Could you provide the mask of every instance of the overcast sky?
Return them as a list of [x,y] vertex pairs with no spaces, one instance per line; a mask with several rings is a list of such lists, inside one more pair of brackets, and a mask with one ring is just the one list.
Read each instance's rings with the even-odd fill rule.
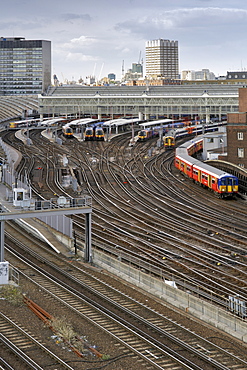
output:
[[52,41],[52,73],[57,75],[61,83],[65,79],[80,79],[93,74],[98,78],[104,77],[111,73],[115,73],[117,78],[121,78],[123,62],[125,71],[142,58],[145,72],[145,41],[161,38],[178,41],[179,49],[179,70],[200,70],[206,67],[217,75],[226,75],[227,71],[238,71],[247,69],[247,0],[241,0],[70,0],[1,0],[0,27],[2,37],[24,37],[28,39],[37,39],[48,40]]

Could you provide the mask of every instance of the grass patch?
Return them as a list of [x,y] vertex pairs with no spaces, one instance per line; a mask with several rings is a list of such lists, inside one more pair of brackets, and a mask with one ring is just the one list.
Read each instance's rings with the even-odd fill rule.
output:
[[9,285],[5,285],[0,288],[0,297],[6,300],[15,306],[19,306],[23,305],[23,297],[21,289],[19,286]]

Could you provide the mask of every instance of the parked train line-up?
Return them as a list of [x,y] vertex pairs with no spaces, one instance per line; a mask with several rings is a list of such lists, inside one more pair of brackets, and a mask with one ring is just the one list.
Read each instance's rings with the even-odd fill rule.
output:
[[99,122],[87,127],[86,128],[84,134],[84,140],[86,141],[90,141],[94,140],[99,141],[104,141],[105,136],[104,131],[102,126],[103,122]]
[[221,198],[232,196],[238,192],[238,178],[234,176],[200,161],[196,158],[192,156],[194,156],[203,149],[203,137],[201,136],[185,143],[177,148],[176,147],[175,162],[175,167],[195,182],[205,187],[210,189]]
[[206,124],[199,121],[188,121],[184,122],[170,123],[162,126],[156,127],[147,127],[148,123],[143,124],[139,125],[145,127],[140,131],[138,133],[138,142],[146,141],[152,138],[158,137],[161,130],[163,131],[163,135],[172,136],[176,139],[189,135],[198,135],[204,132],[208,132],[217,131],[219,126],[225,125],[225,122],[213,122]]

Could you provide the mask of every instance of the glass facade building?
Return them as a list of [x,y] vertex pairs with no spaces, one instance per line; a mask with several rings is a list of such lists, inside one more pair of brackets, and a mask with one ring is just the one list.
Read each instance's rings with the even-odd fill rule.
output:
[[27,94],[39,94],[45,92],[51,83],[51,42],[42,40],[26,40],[23,38],[8,38],[0,37],[0,95]]

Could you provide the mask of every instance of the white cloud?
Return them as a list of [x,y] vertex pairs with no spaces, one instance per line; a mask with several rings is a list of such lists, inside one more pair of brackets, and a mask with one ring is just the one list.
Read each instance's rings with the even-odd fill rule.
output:
[[117,31],[131,33],[141,33],[146,36],[152,30],[159,30],[161,34],[164,30],[190,29],[201,27],[208,28],[213,25],[219,27],[226,24],[228,27],[233,24],[239,25],[240,23],[245,24],[247,17],[247,10],[243,9],[223,8],[203,7],[205,8],[182,8],[160,12],[158,15],[154,13],[137,19],[133,19],[117,23],[115,27]]
[[75,52],[74,53],[68,52],[66,56],[66,61],[76,62],[80,62],[97,61],[98,59],[98,58],[94,56],[90,55],[86,55],[81,53]]
[[86,36],[83,36],[83,35],[78,38],[73,38],[71,41],[71,45],[87,46],[91,46],[99,41],[95,38]]
[[210,68],[214,73],[224,74],[230,66],[241,66],[246,67],[247,59],[247,53],[245,36],[247,32],[247,5],[246,0],[177,0],[173,1],[155,0],[99,0],[63,2],[56,0],[42,0],[42,2],[33,0],[1,0],[1,18],[0,22],[1,36],[17,36],[29,39],[40,39],[51,40],[53,68],[68,75],[73,71],[74,75],[84,76],[92,73],[92,64],[97,63],[100,67],[104,62],[104,73],[113,72],[120,75],[123,59],[127,70],[133,62],[137,62],[141,50],[145,65],[145,41],[160,38],[178,40],[179,48],[180,69],[195,69]]

